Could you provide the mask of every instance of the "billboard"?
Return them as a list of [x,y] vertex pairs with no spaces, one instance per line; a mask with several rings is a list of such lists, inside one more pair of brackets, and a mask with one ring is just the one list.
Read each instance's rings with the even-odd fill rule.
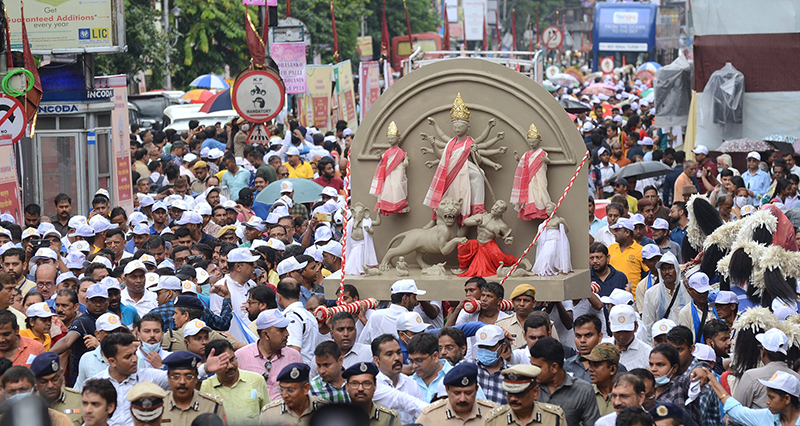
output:
[[[27,32],[32,51],[41,54],[66,50],[87,50],[96,53],[114,53],[120,51],[120,47],[125,45],[123,0],[28,0],[24,2]],[[5,4],[8,17],[12,50],[22,50],[21,19],[21,0],[6,0]]]
[[271,54],[273,59],[278,65],[280,75],[283,80],[286,87],[286,93],[293,94],[306,93],[306,50],[305,43],[301,42],[289,43],[280,43],[276,42],[271,45]]

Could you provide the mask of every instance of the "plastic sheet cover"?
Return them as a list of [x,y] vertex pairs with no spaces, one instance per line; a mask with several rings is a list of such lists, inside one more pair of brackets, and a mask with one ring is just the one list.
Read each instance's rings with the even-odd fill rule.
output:
[[655,101],[656,116],[654,120],[654,125],[661,127],[686,126],[688,122],[691,99],[693,76],[692,65],[682,56],[656,71],[653,84]]
[[699,106],[699,120],[702,125],[718,125],[722,127],[722,135],[725,140],[741,137],[744,110],[743,105],[745,86],[744,75],[730,63],[726,63],[722,68],[711,74],[703,92],[704,96]]

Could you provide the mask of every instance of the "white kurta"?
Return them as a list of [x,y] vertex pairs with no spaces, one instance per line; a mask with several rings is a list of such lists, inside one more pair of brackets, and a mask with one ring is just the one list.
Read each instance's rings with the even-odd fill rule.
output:
[[353,219],[349,220],[347,224],[347,233],[348,237],[345,249],[345,254],[344,271],[345,275],[359,275],[364,274],[363,266],[373,266],[378,264],[373,241],[372,236],[367,230],[371,227],[373,221],[369,218],[363,218],[361,223],[364,238],[361,240],[356,240],[351,238],[353,230]]
[[567,273],[572,271],[569,243],[566,236],[564,225],[559,223],[559,229],[544,229],[542,232],[543,223],[538,226],[541,233],[536,252],[536,260],[531,272],[541,276],[555,275],[560,272]]

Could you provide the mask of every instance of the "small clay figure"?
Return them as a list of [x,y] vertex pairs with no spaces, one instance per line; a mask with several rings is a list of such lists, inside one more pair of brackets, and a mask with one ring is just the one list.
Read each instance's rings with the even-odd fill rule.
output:
[[526,136],[526,140],[530,149],[520,157],[517,151],[513,151],[515,158],[518,162],[511,193],[510,201],[518,212],[518,217],[524,220],[543,219],[547,217],[546,206],[551,200],[548,191],[547,168],[550,161],[545,151],[540,148],[541,138],[538,130],[535,125],[531,124]]
[[[569,229],[564,219],[554,215],[548,224],[546,229],[542,230],[544,222],[539,226],[540,237],[537,241],[536,259],[533,267],[532,272],[540,276],[547,276],[556,275],[560,272],[566,274],[573,271],[571,262],[569,242],[567,236]],[[546,207],[546,211],[548,215],[552,214],[555,208],[555,203],[549,202]],[[544,241],[540,245],[539,241]]]
[[[522,259],[517,267],[511,275],[511,277],[517,277],[536,276],[529,271],[531,267],[530,262],[526,259]],[[506,276],[511,268],[511,265],[505,266],[504,262],[500,261],[497,269],[496,276],[501,277],[501,278]]]
[[397,276],[402,277],[408,276],[409,274],[408,265],[406,261],[404,260],[404,256],[399,256],[395,266],[396,266],[396,272]]
[[507,264],[514,264],[518,259],[501,251],[495,239],[500,238],[508,245],[513,244],[512,230],[503,220],[502,216],[507,211],[507,203],[499,199],[492,207],[490,212],[481,213],[464,219],[464,226],[477,226],[477,239],[469,240],[464,244],[458,246],[459,269],[452,272],[460,276],[494,276],[501,261]]
[[422,269],[421,275],[432,276],[447,276],[447,271],[445,267],[445,262],[441,262],[443,263],[438,263]]
[[399,148],[401,137],[394,121],[388,125],[387,139],[391,147],[384,152],[374,175],[369,192],[379,198],[374,209],[379,213],[385,215],[396,213],[406,213],[410,210],[407,198],[408,194],[406,169],[409,163],[409,159],[405,151]]
[[360,275],[365,273],[362,265],[376,266],[378,263],[372,238],[374,232],[373,227],[379,226],[381,221],[380,216],[376,217],[374,223],[370,218],[369,210],[362,203],[355,203],[353,206],[353,212],[352,217],[347,223],[347,227],[348,243],[345,249],[345,275]]

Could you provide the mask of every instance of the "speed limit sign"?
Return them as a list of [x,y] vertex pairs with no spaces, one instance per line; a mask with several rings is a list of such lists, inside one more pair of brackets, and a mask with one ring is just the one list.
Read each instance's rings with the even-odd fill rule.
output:
[[554,26],[550,26],[545,28],[542,34],[543,42],[547,49],[554,50],[560,48],[564,40],[563,33],[558,27]]
[[604,74],[610,74],[613,72],[614,68],[614,61],[612,57],[606,57],[601,60],[600,66],[601,70]]

